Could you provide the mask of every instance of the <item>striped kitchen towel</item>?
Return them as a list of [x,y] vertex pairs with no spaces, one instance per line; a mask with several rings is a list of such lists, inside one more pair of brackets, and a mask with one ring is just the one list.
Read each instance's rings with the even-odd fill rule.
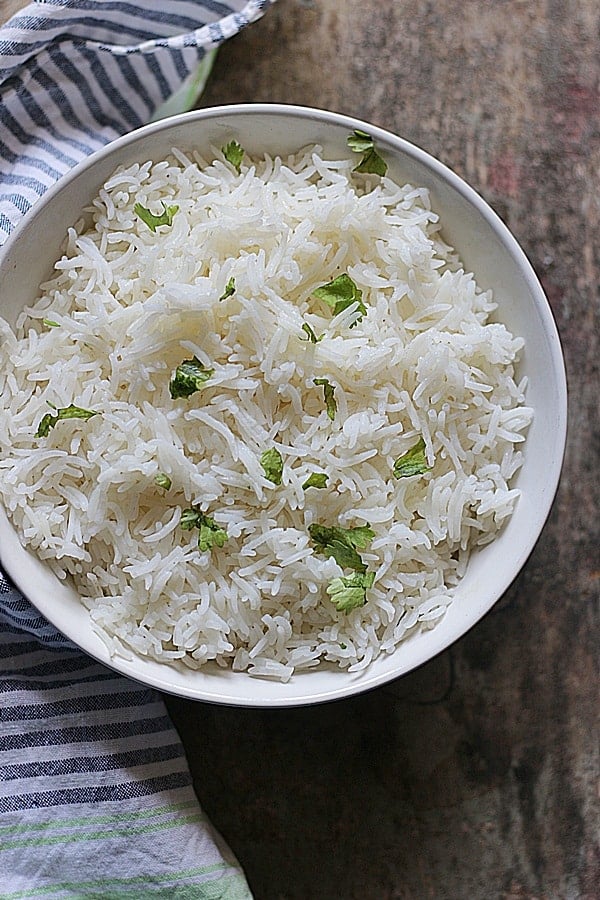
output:
[[[235,859],[203,815],[195,796],[183,750],[159,695],[104,668],[80,652],[42,618],[0,575],[0,898],[20,898],[203,898],[239,900],[252,896]],[[49,0],[30,4],[0,29],[0,243],[42,193],[78,161],[110,140],[158,116],[188,108],[200,93],[217,46],[265,12],[270,0]]]

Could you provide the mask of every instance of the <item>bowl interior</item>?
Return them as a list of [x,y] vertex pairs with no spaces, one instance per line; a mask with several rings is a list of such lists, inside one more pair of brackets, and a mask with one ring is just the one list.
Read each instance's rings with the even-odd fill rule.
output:
[[104,643],[92,632],[88,615],[73,589],[58,580],[45,565],[23,548],[4,512],[0,509],[0,563],[19,589],[52,623],[88,653],[126,675],[166,691],[196,699],[242,705],[289,706],[338,698],[377,686],[414,668],[438,653],[463,634],[489,610],[520,570],[539,536],[555,494],[563,457],[566,427],[566,387],[560,343],[548,304],[533,270],[513,237],[484,201],[458,177],[420,149],[387,132],[347,116],[303,108],[256,104],[202,110],[154,123],[116,141],[76,167],[37,203],[8,241],[0,256],[0,314],[13,324],[24,305],[31,304],[59,254],[67,226],[74,224],[116,166],[164,158],[173,146],[199,149],[205,156],[235,137],[250,154],[285,155],[311,143],[320,143],[330,158],[347,156],[346,137],[356,127],[373,134],[389,165],[390,177],[429,188],[433,208],[441,216],[444,238],[457,250],[466,268],[473,271],[481,288],[491,288],[499,305],[496,318],[526,341],[519,374],[529,376],[527,401],[536,412],[525,443],[525,463],[515,482],[524,492],[510,521],[493,543],[473,554],[465,576],[445,617],[433,630],[407,639],[394,653],[376,660],[368,669],[354,675],[326,668],[297,673],[287,685],[235,673],[212,664],[199,671],[163,665],[148,659],[110,658]]

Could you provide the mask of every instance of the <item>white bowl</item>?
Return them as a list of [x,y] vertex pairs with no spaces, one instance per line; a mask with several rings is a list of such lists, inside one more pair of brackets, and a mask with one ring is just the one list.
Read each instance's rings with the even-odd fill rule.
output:
[[32,302],[58,256],[67,226],[74,224],[116,166],[164,158],[172,147],[207,149],[236,138],[250,154],[288,154],[312,142],[323,145],[325,154],[347,154],[346,137],[355,128],[372,134],[387,160],[391,177],[429,188],[433,209],[440,214],[445,238],[458,252],[467,268],[473,271],[481,288],[491,288],[500,306],[496,316],[526,341],[520,374],[529,376],[527,401],[536,412],[525,443],[525,462],[515,482],[523,492],[513,516],[494,542],[473,554],[454,601],[442,621],[433,630],[408,638],[394,651],[355,675],[325,667],[295,674],[287,684],[252,677],[210,664],[198,671],[170,666],[140,657],[129,661],[110,657],[104,644],[93,631],[88,614],[73,589],[58,580],[42,562],[24,549],[4,512],[0,508],[0,563],[14,583],[48,620],[90,655],[127,676],[167,692],[199,700],[246,706],[297,706],[345,697],[380,685],[412,670],[452,644],[489,611],[520,571],[535,544],[549,512],[558,483],[566,435],[566,381],[558,334],[545,295],[528,261],[513,236],[481,197],[443,164],[401,138],[362,121],[326,111],[291,106],[255,104],[206,109],[154,123],[118,139],[82,162],[45,194],[25,217],[0,254],[1,314],[13,323],[21,309]]

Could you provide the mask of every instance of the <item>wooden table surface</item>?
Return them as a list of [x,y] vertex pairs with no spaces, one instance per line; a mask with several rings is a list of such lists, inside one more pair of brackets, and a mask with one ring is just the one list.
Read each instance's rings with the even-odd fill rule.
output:
[[[595,0],[281,0],[264,18],[222,49],[201,106],[244,101],[279,101],[324,107],[361,117],[396,132],[440,158],[473,185],[504,219],[528,254],[547,292],[562,337],[570,389],[569,440],[561,485],[548,523],[523,572],[490,614],[460,642],[415,673],[362,697],[311,709],[264,711],[227,709],[166,698],[181,733],[203,807],[239,857],[258,900],[469,900],[600,897],[599,810],[598,586],[600,573],[598,513],[598,413],[600,193],[600,5]],[[0,0],[3,19],[23,0]]]

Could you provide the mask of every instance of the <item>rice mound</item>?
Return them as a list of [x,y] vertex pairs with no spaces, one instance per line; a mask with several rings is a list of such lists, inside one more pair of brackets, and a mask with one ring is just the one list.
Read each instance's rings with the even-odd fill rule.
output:
[[[513,511],[519,492],[508,485],[523,461],[519,446],[533,414],[513,373],[523,341],[489,318],[496,306],[443,241],[426,189],[351,174],[355,160],[324,160],[318,145],[287,159],[244,160],[239,174],[217,151],[212,161],[174,149],[169,159],[118,170],[102,188],[87,218],[69,231],[64,254],[37,302],[20,317],[16,334],[1,320],[0,496],[24,544],[36,551],[60,578],[70,577],[112,654],[137,653],[195,668],[214,658],[220,665],[286,681],[294,672],[328,661],[354,672],[443,617],[473,549],[492,540]],[[369,523],[376,536],[360,555],[375,578],[364,606],[339,613],[326,591],[330,581],[343,573],[335,559],[318,554],[307,529],[314,522],[348,528]],[[356,303],[334,316],[313,291],[345,272],[363,293],[367,314],[362,317]],[[194,356],[214,373],[200,391],[185,399],[172,399],[168,385],[178,364]],[[182,510],[196,505],[229,535],[224,547],[201,552],[197,532],[180,528]],[[86,421],[60,420],[45,438],[35,434],[49,402],[60,409],[72,404],[100,413]],[[392,464],[422,437],[430,469],[422,475],[396,479]],[[179,206],[171,224],[151,230],[134,212],[136,202],[160,215],[162,204]],[[275,446],[284,460],[281,486],[267,480],[260,455]],[[334,386],[338,412],[332,422],[314,378],[327,378]],[[329,475],[327,489],[301,487],[315,470]],[[168,491],[154,483],[160,473],[172,480]],[[312,343],[302,327],[306,322],[322,340]],[[232,278],[236,291],[221,300]]]

